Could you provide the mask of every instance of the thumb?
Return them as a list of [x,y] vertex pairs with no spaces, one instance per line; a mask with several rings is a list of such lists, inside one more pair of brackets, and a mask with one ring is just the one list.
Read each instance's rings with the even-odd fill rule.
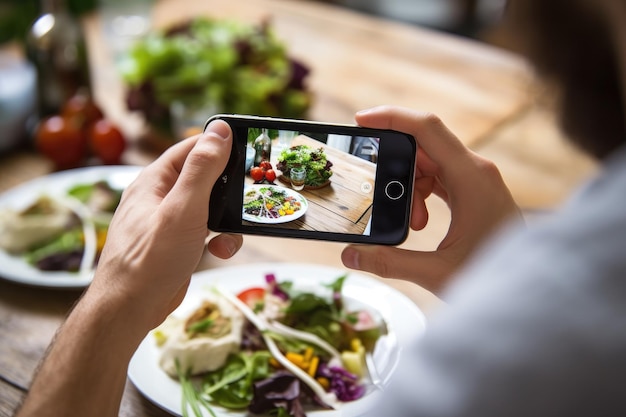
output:
[[218,120],[211,122],[200,136],[186,158],[181,170],[178,180],[168,195],[168,199],[172,199],[172,204],[181,204],[188,207],[201,207],[206,210],[213,186],[225,168],[230,155],[232,144],[232,132],[229,125],[225,121]]
[[[436,294],[440,293],[453,271],[452,263],[444,258],[443,251],[431,252],[424,252],[409,250],[388,246],[382,246],[348,245],[342,252],[341,257],[343,264],[349,268],[369,272],[384,278],[395,278],[410,281]],[[388,261],[393,258],[393,262]]]

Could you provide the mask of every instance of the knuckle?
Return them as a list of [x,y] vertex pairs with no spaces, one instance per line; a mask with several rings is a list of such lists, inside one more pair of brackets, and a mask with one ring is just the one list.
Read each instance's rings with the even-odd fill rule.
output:
[[478,157],[477,160],[477,167],[481,174],[490,179],[500,181],[502,178],[501,173],[499,169],[496,164],[492,161],[482,157]]
[[430,112],[426,112],[422,114],[422,119],[425,124],[432,127],[434,129],[440,129],[444,127],[444,124],[442,120],[439,116],[434,113]]
[[201,166],[216,160],[219,158],[219,153],[217,149],[213,146],[209,144],[202,144],[196,146],[189,154],[186,159],[185,163],[194,165]]
[[391,271],[389,261],[391,257],[385,254],[384,248],[377,248],[373,253],[369,254],[369,259],[371,267],[371,271],[376,274],[384,278],[389,278],[391,275]]

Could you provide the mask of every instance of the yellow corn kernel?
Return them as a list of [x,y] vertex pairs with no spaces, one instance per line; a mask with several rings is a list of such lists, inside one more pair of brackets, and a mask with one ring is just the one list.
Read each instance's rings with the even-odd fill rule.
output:
[[306,362],[310,361],[313,356],[314,350],[313,352],[313,348],[309,346],[309,347],[306,348],[304,354],[304,359]]
[[303,355],[295,353],[296,352],[287,352],[287,354],[285,355],[288,360],[294,364],[302,369],[306,369],[304,365],[304,359]]
[[315,379],[327,392],[330,387],[330,384],[328,379],[324,377],[319,377]]
[[101,252],[104,246],[107,236],[107,229],[100,229],[98,230],[97,231],[97,248],[96,248],[98,252]]
[[277,368],[282,368],[282,365],[273,357],[272,356],[269,360],[269,364],[274,367]]
[[289,215],[290,215],[294,213],[294,210],[290,209],[286,209],[288,210],[285,210],[285,213]]
[[350,344],[352,351],[357,352],[359,352],[363,347],[361,340],[358,338],[353,338]]
[[285,210],[281,209],[279,209],[278,212],[280,216],[284,216],[286,214]]
[[312,377],[314,377],[316,373],[319,362],[319,357],[317,356],[313,356],[310,361],[309,366],[307,370],[307,373]]

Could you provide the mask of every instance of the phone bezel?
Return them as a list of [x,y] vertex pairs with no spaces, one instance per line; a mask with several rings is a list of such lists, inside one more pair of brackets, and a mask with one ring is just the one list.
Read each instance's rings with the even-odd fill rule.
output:
[[[268,117],[221,114],[212,117],[205,123],[205,129],[211,121],[219,119],[228,123],[233,131],[233,145],[227,166],[215,185],[211,197],[208,226],[211,231],[221,232],[354,243],[389,245],[397,245],[405,241],[408,235],[411,210],[417,144],[413,136],[405,133],[384,129],[374,129],[350,125]],[[371,230],[369,235],[281,228],[262,225],[249,226],[242,223],[241,212],[245,174],[245,158],[248,128],[264,128],[326,134],[330,133],[354,136],[380,137],[380,143],[373,200]],[[404,188],[404,193],[400,198],[393,200],[385,196],[385,185],[390,181],[400,181]],[[393,143],[393,138],[402,140]]]

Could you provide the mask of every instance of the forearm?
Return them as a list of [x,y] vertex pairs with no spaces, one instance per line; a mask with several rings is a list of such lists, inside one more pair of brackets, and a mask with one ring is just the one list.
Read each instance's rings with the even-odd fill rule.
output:
[[78,415],[101,416],[117,416],[120,402],[125,383],[128,363],[136,347],[145,333],[137,323],[128,316],[129,312],[121,308],[124,304],[101,300],[98,296],[87,293],[77,305],[59,331],[31,386],[29,394],[17,416],[59,416]]

